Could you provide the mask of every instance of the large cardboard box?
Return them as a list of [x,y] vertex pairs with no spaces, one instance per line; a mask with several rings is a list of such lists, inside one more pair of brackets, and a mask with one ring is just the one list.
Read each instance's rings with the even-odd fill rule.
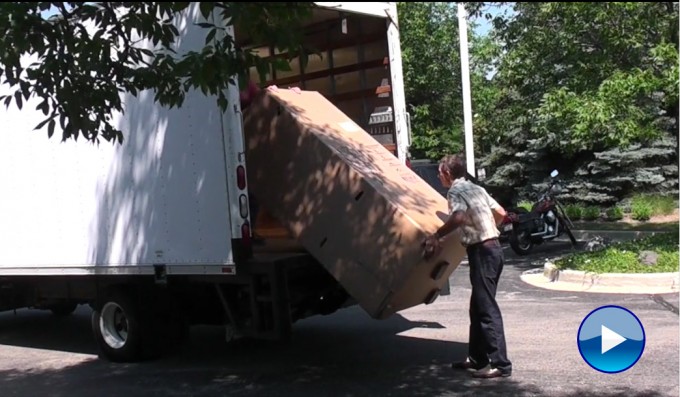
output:
[[323,96],[317,92],[281,89],[277,92],[262,91],[251,105],[244,120],[249,189],[261,205],[273,214],[289,231],[344,287],[373,318],[385,318],[403,309],[434,301],[450,275],[466,254],[457,233],[452,233],[444,243],[441,253],[428,261],[423,260],[421,241],[441,225],[448,210],[447,201],[430,186]]

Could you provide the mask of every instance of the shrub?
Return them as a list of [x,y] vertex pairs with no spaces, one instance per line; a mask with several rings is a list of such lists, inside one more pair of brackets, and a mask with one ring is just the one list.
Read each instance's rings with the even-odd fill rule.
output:
[[678,204],[676,199],[670,196],[662,196],[658,195],[649,197],[649,201],[653,211],[653,215],[668,215],[672,214],[674,210],[678,208]]
[[[636,207],[641,208],[649,207],[651,211],[650,215],[667,215],[672,214],[675,209],[678,208],[678,202],[674,197],[661,195],[648,195],[638,194],[632,198],[631,208],[631,212],[634,212]],[[643,210],[641,211],[645,212],[648,210]]]
[[583,214],[583,207],[577,204],[573,204],[566,206],[565,211],[567,215],[572,221],[576,221],[581,219]]
[[621,207],[615,206],[616,207],[611,207],[606,210],[606,216],[607,220],[615,221],[623,219],[623,211]]
[[594,220],[600,217],[600,208],[595,206],[589,206],[584,209],[583,214],[583,218],[586,220]]
[[632,216],[631,214],[632,219],[640,221],[646,221],[650,219],[653,213],[653,209],[651,205],[646,202],[641,201],[637,202],[634,201],[632,205]]

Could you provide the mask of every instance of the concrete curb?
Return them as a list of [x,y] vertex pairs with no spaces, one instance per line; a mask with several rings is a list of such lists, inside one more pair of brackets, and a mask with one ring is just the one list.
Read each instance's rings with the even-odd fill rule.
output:
[[[523,281],[537,287],[553,290],[608,293],[639,294],[653,294],[676,293],[680,291],[680,272],[662,273],[638,273],[634,274],[618,273],[608,273],[602,274],[571,270],[559,270],[549,259],[545,264],[543,269],[534,269],[526,271],[520,276]],[[589,240],[597,236],[610,238],[615,241],[626,241],[657,234],[665,233],[668,231],[590,230],[572,230],[575,238],[581,242]],[[556,240],[568,241],[568,237],[564,235]]]
[[[617,242],[634,240],[658,234],[668,233],[668,231],[658,230],[647,231],[629,230],[588,230],[574,229],[572,232],[576,240],[581,243],[593,239],[591,238],[600,237],[607,238]],[[562,234],[561,236],[555,238],[554,241],[569,242],[570,240],[566,234]],[[508,243],[507,239],[504,239],[503,243]]]
[[680,273],[676,272],[666,273],[637,273],[633,274],[619,273],[606,273],[602,274],[582,271],[570,270],[559,270],[552,262],[546,262],[544,268],[543,275],[552,282],[564,282],[593,285],[605,285],[615,287],[643,287],[666,288],[677,289],[680,284]]
[[571,270],[559,270],[552,262],[546,262],[544,269],[534,269],[526,271],[522,274],[521,279],[530,284],[538,287],[555,290],[591,292],[610,293],[645,294],[676,293],[680,291],[680,272],[635,274],[611,273],[600,274]]
[[[616,241],[627,241],[641,238],[657,234],[667,233],[667,231],[633,231],[623,230],[619,231],[615,230],[571,230],[576,240],[581,241],[586,241],[598,236],[601,237],[606,237]],[[559,241],[569,241],[569,237],[565,234],[556,239]]]

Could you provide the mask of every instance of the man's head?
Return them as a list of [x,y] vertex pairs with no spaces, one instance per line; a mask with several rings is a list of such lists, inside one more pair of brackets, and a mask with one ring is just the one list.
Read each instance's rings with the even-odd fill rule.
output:
[[466,172],[465,159],[463,155],[447,155],[440,160],[439,167],[439,178],[444,187],[450,187],[453,181],[457,179],[465,176]]

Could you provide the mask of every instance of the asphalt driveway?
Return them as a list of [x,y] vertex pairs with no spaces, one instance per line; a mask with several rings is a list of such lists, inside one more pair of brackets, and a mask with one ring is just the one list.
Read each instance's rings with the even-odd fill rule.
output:
[[[98,359],[90,332],[88,307],[82,307],[72,316],[60,319],[43,312],[26,310],[0,314],[0,383],[3,396],[99,396],[219,396],[236,395],[259,396],[486,396],[679,396],[678,296],[616,295],[566,292],[538,289],[519,280],[522,271],[543,265],[545,259],[570,248],[568,243],[555,242],[538,249],[530,258],[518,258],[509,252],[498,295],[504,318],[510,358],[514,365],[513,377],[501,379],[477,380],[449,368],[450,362],[464,356],[467,347],[469,286],[467,266],[463,264],[452,275],[451,295],[440,297],[434,304],[415,307],[382,321],[370,319],[360,308],[349,308],[328,316],[308,319],[295,324],[293,340],[287,345],[240,340],[230,344],[224,344],[222,329],[215,327],[200,327],[192,330],[191,340],[181,351],[157,361],[138,364],[113,364]],[[625,372],[612,375],[598,372],[583,361],[577,347],[577,332],[582,319],[595,308],[609,304],[621,305],[635,313],[644,325],[647,338],[645,350],[637,364]]]

